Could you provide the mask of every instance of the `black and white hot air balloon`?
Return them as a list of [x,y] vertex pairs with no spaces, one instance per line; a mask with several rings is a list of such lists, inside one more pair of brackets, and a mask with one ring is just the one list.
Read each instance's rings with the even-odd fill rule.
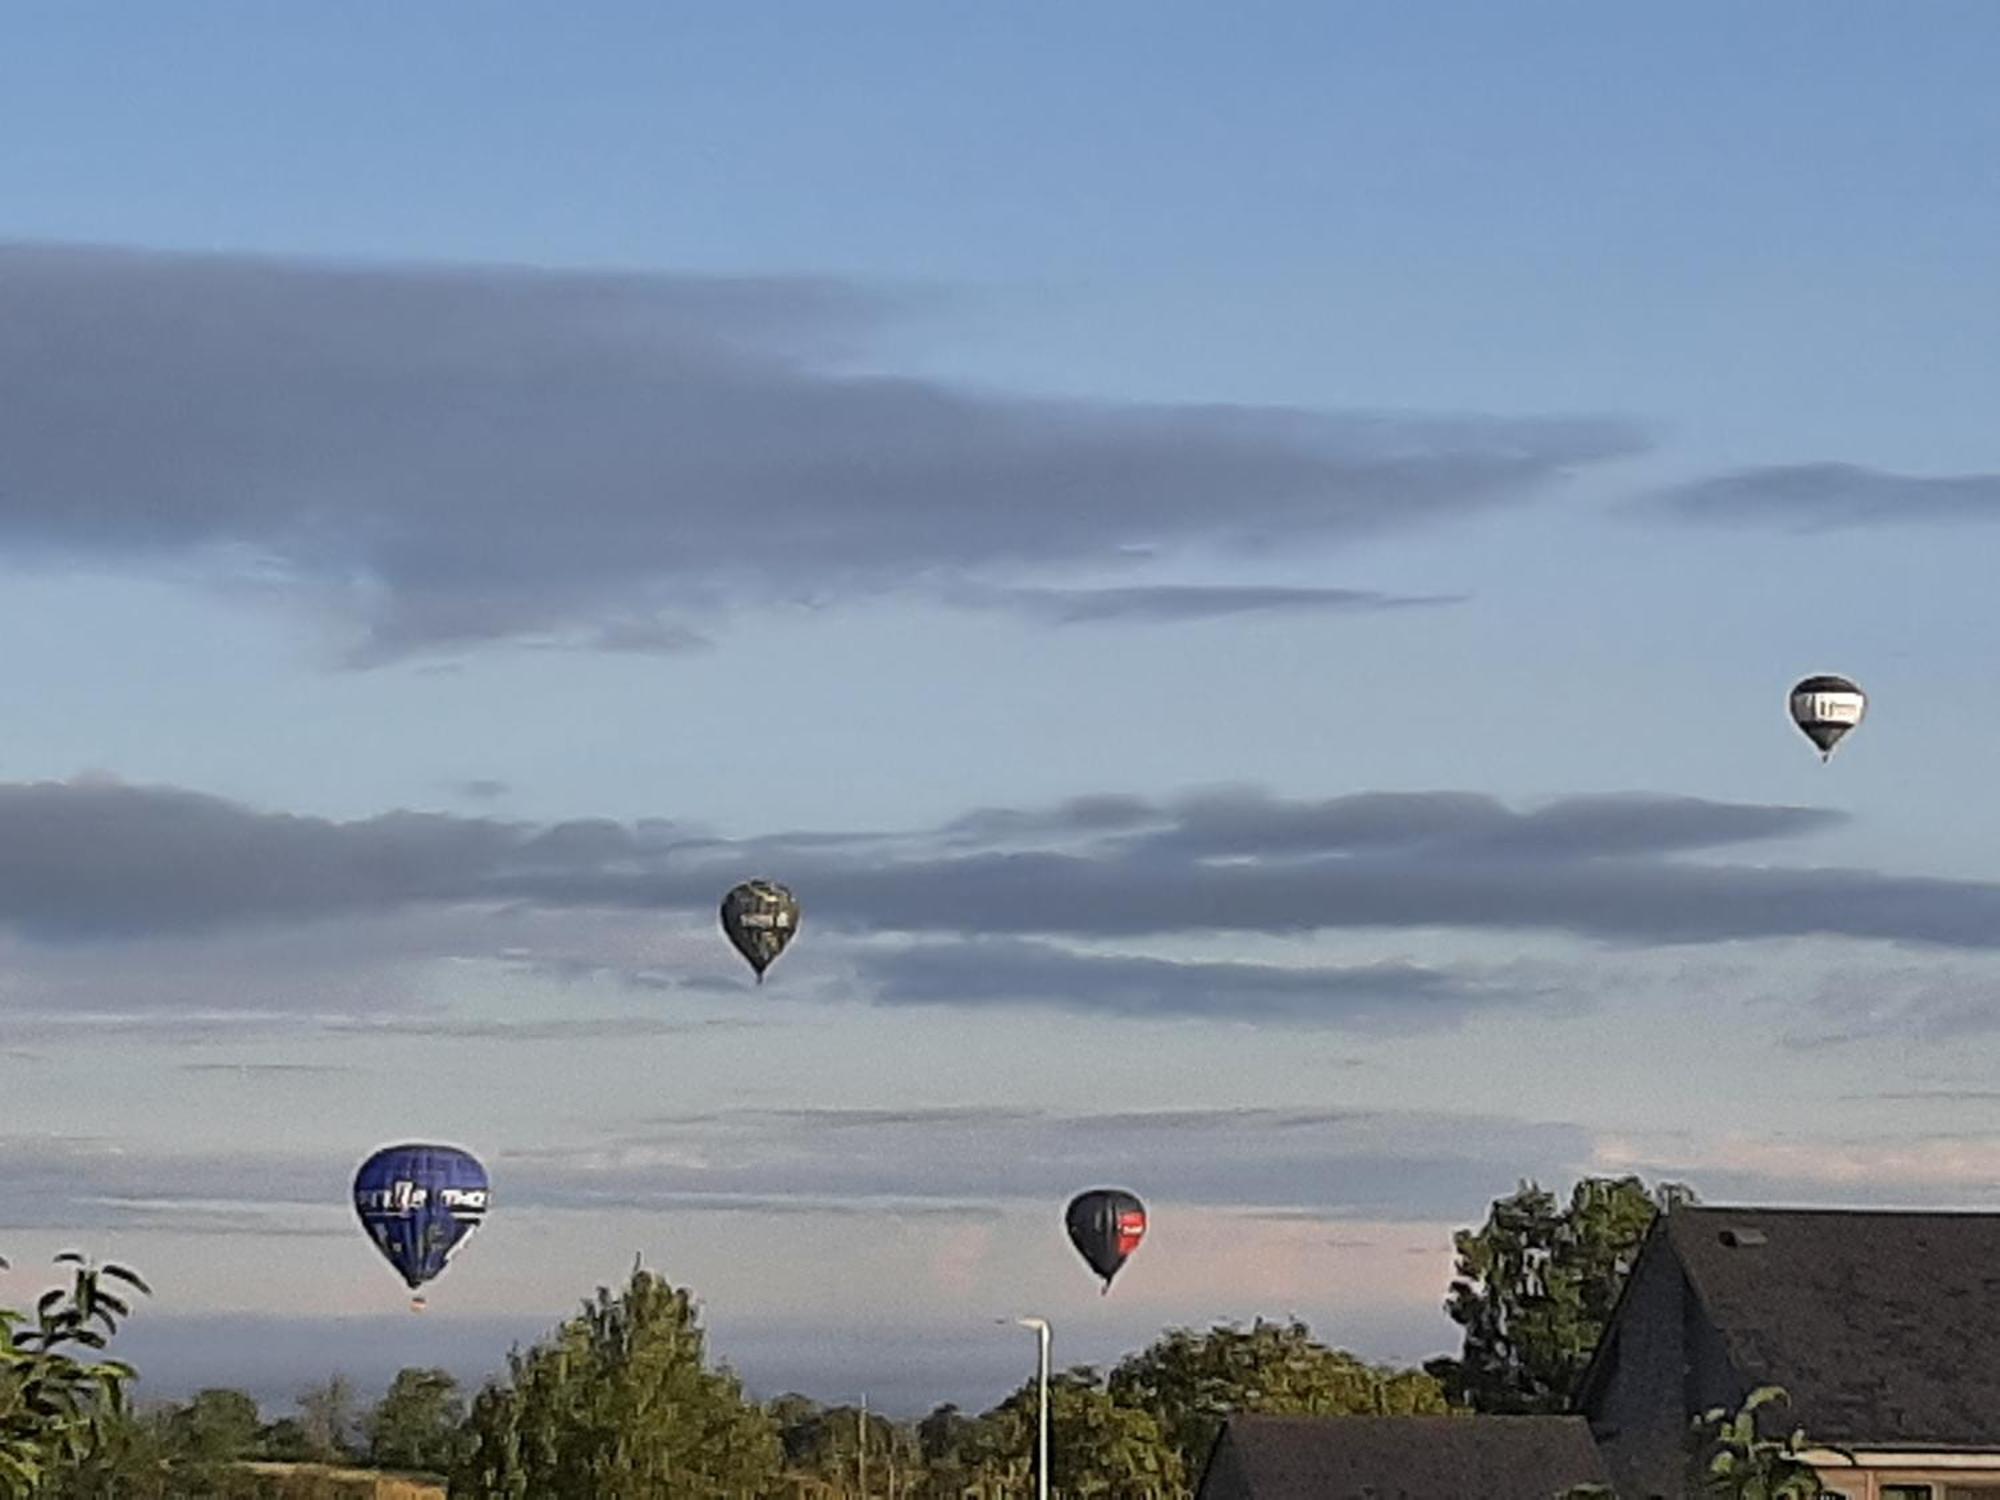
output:
[[800,914],[797,901],[787,887],[767,880],[753,879],[733,887],[724,897],[720,911],[721,924],[730,941],[755,971],[759,985],[767,968],[778,958],[797,932]]
[[1866,697],[1852,680],[1834,675],[1816,675],[1801,680],[1792,688],[1789,698],[1790,713],[1795,723],[1819,750],[1823,761],[1829,758],[1842,738],[1862,722],[1866,709]]

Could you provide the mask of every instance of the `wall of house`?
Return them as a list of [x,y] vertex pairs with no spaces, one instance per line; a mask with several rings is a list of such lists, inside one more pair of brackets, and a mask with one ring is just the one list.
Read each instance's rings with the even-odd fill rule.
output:
[[1955,1500],[2000,1500],[2000,1454],[1984,1455],[1961,1453],[1952,1455],[1952,1467],[1942,1468],[1908,1460],[1898,1463],[1866,1462],[1855,1468],[1832,1453],[1813,1457],[1822,1479],[1823,1494],[1845,1500]]

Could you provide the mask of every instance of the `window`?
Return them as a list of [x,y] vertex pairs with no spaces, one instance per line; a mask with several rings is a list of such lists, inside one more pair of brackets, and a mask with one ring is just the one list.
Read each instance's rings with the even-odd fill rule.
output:
[[1926,1484],[1893,1484],[1881,1486],[1878,1492],[1879,1500],[1934,1500],[1935,1492],[1933,1486]]

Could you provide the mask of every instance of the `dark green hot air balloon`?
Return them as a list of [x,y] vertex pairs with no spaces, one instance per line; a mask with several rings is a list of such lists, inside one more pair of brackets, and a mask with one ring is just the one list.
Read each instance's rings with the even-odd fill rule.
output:
[[751,879],[732,888],[723,899],[720,912],[723,929],[733,945],[751,965],[761,985],[766,969],[780,956],[798,930],[800,915],[797,901],[785,886],[762,879]]
[[1143,1205],[1135,1195],[1119,1189],[1100,1189],[1083,1192],[1071,1201],[1065,1215],[1068,1236],[1079,1253],[1104,1283],[1103,1292],[1108,1293],[1111,1282],[1146,1234],[1147,1216]]

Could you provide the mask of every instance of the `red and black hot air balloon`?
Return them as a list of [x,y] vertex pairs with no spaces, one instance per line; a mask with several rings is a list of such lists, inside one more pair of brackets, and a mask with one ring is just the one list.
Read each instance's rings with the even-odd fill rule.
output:
[[1120,1189],[1095,1189],[1080,1194],[1071,1201],[1065,1214],[1068,1236],[1079,1253],[1104,1283],[1103,1292],[1108,1293],[1112,1280],[1140,1244],[1148,1228],[1145,1207],[1135,1195]]

